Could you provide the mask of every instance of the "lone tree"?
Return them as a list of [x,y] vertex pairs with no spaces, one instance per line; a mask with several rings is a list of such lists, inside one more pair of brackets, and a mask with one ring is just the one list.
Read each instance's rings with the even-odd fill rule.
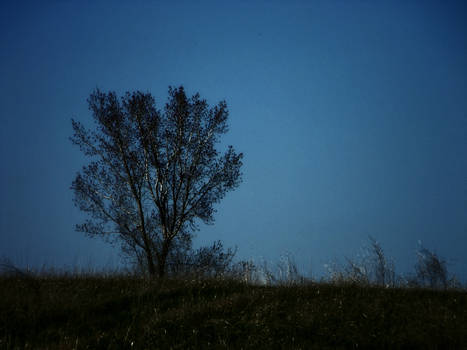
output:
[[158,110],[152,94],[139,92],[127,93],[120,98],[113,92],[104,93],[96,89],[87,100],[95,122],[95,130],[85,129],[82,124],[72,119],[74,134],[70,139],[87,156],[93,160],[79,172],[72,183],[75,205],[90,215],[90,219],[76,226],[77,230],[92,236],[104,236],[120,243],[124,252],[131,255],[146,267],[149,275],[165,276],[168,255],[180,239],[190,237],[190,232],[197,228],[198,222],[213,223],[213,204],[221,200],[227,192],[237,187],[241,181],[242,152],[238,155],[231,146],[221,155],[215,147],[221,135],[228,131],[227,123],[228,113],[226,102],[222,101],[212,108],[197,94],[187,98],[183,87],[169,89],[169,98],[163,110]]

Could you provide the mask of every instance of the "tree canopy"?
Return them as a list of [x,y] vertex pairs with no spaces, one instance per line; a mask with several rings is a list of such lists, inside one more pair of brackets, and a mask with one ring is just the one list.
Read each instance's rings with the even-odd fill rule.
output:
[[89,214],[89,219],[77,226],[77,230],[92,236],[105,236],[121,243],[122,249],[146,267],[150,275],[165,276],[167,256],[178,240],[188,238],[199,222],[212,223],[215,210],[213,205],[221,200],[227,192],[236,188],[241,182],[242,153],[236,153],[231,145],[221,154],[216,148],[221,136],[227,132],[228,109],[225,100],[211,108],[198,93],[188,98],[183,87],[169,88],[169,98],[163,109],[158,109],[154,98],[150,93],[130,92],[119,98],[114,91],[106,93],[96,90],[90,95],[88,102],[95,124],[95,129],[87,129],[79,122],[72,119],[73,135],[70,140],[91,160],[76,176],[72,184],[75,204],[83,211]]

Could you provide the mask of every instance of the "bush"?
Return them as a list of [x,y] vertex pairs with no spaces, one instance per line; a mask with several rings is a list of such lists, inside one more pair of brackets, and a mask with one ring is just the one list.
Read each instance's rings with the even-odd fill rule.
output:
[[460,288],[460,284],[455,276],[449,274],[446,264],[446,261],[435,253],[424,247],[420,244],[417,254],[417,261],[415,265],[415,277],[409,278],[409,284],[413,286],[422,287],[426,287],[434,289]]
[[370,236],[369,238],[370,244],[366,246],[362,249],[362,253],[358,259],[354,259],[346,258],[346,265],[341,265],[335,262],[325,266],[328,270],[330,280],[335,283],[346,282],[361,284],[371,284],[389,287],[393,287],[397,285],[397,280],[393,261],[388,259],[385,255],[380,243]]
[[173,254],[169,259],[168,268],[169,275],[173,276],[188,275],[195,274],[199,276],[210,277],[216,277],[228,274],[232,268],[232,262],[237,250],[231,248],[225,249],[221,241],[215,241],[212,245],[201,247],[195,250],[191,248],[189,249],[174,249]]

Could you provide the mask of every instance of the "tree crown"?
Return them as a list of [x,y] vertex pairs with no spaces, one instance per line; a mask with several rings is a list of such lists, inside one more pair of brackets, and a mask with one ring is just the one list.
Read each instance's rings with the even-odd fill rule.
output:
[[95,130],[88,130],[79,122],[72,120],[74,133],[70,140],[93,160],[78,173],[71,187],[75,195],[75,203],[81,210],[90,214],[93,219],[77,226],[79,230],[91,235],[100,235],[106,232],[113,233],[132,249],[153,250],[156,255],[160,254],[160,247],[171,243],[175,236],[197,228],[197,220],[207,223],[213,223],[214,204],[220,201],[227,192],[237,187],[241,181],[242,154],[235,152],[231,145],[223,155],[215,148],[221,136],[228,131],[227,121],[228,113],[226,102],[222,101],[210,109],[205,99],[196,94],[188,98],[183,87],[175,88],[169,87],[169,100],[162,110],[157,109],[155,100],[150,93],[128,92],[120,98],[113,92],[106,93],[96,90],[90,95],[88,101],[96,126]]

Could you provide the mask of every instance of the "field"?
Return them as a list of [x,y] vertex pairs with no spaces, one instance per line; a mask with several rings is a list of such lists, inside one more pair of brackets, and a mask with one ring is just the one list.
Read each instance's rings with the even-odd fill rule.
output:
[[439,291],[411,288],[387,288],[348,284],[314,283],[274,286],[253,285],[231,279],[169,279],[162,281],[122,275],[46,275],[31,277],[20,276],[0,277],[0,349],[106,349],[110,348],[143,349],[272,349],[381,348],[458,349],[467,348],[467,292],[460,290]]

